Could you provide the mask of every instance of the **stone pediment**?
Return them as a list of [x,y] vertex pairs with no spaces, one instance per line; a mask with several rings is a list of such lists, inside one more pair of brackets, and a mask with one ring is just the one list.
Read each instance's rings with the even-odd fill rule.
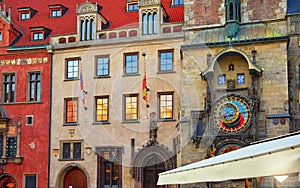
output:
[[95,3],[91,3],[87,1],[81,5],[77,8],[77,14],[93,13],[98,12],[99,10],[98,5],[97,3],[93,4]]

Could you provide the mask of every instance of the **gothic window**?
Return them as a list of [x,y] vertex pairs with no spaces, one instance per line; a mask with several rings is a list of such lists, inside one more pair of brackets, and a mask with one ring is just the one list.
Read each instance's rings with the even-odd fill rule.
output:
[[240,0],[226,0],[225,6],[226,10],[226,21],[236,21],[240,22],[241,21],[240,4]]
[[300,16],[298,15],[294,16],[293,15],[290,19],[290,32],[292,33],[296,33],[300,32]]
[[142,32],[144,35],[149,34],[156,34],[157,32],[157,18],[158,20],[157,13],[155,12],[151,13],[147,13],[149,14],[144,13],[142,16]]
[[82,19],[81,21],[80,28],[81,26],[80,31],[80,37],[81,41],[94,40],[95,28],[95,22],[93,18],[85,18],[87,19]]

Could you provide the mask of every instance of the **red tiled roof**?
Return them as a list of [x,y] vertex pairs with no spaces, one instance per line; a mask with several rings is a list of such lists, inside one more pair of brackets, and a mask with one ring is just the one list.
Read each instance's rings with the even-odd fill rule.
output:
[[[16,42],[15,46],[29,46],[43,44],[48,44],[51,35],[73,34],[77,32],[77,28],[76,5],[80,5],[87,0],[33,0],[28,1],[10,0],[2,0],[2,8],[5,2],[6,7],[12,6],[12,16],[14,27],[18,30],[22,31],[25,34]],[[110,24],[108,29],[134,27],[138,26],[138,12],[126,12],[126,0],[90,0],[91,3],[96,3],[103,8],[99,12],[108,20]],[[173,7],[170,6],[172,0],[161,0],[162,3],[166,11],[170,18],[168,22],[183,22],[183,6],[179,6]],[[42,27],[42,26],[52,31],[45,41],[30,41],[31,37],[30,27]],[[66,12],[62,17],[58,18],[49,18],[50,13],[49,10],[49,5],[54,5],[56,4],[60,4],[67,8]],[[37,11],[35,15],[29,20],[19,20],[19,15],[18,8],[22,8],[25,7],[29,7]]]

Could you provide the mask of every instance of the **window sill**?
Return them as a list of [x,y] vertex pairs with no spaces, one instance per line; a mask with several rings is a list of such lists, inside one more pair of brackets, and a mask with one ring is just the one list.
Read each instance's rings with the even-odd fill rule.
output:
[[159,119],[156,121],[161,122],[171,122],[176,121],[178,120],[171,118],[173,119]]
[[176,73],[176,71],[161,71],[157,72],[157,74],[163,74]]
[[78,126],[80,124],[78,123],[64,123],[63,126]]
[[110,78],[112,77],[108,75],[106,76],[95,76],[94,79],[99,79],[106,78]]
[[75,159],[70,159],[72,158],[68,159],[63,159],[61,158],[57,160],[62,161],[83,161],[84,159],[85,158]]
[[137,76],[139,76],[141,75],[137,73],[135,74],[124,74],[123,77]]
[[62,81],[74,81],[79,80],[79,78],[76,78],[72,79],[65,79]]
[[93,125],[109,125],[111,123],[107,121],[108,122],[94,122]]
[[136,120],[123,120],[122,122],[123,124],[128,123],[140,123],[140,121]]

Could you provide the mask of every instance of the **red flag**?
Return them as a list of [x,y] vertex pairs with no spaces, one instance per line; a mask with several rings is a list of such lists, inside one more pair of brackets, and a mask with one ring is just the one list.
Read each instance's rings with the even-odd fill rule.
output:
[[146,103],[146,107],[149,108],[148,98],[147,93],[149,90],[147,86],[146,71],[146,63],[145,58],[146,54],[144,53],[142,54],[144,58],[144,74],[142,82],[142,96],[144,101],[145,99]]

